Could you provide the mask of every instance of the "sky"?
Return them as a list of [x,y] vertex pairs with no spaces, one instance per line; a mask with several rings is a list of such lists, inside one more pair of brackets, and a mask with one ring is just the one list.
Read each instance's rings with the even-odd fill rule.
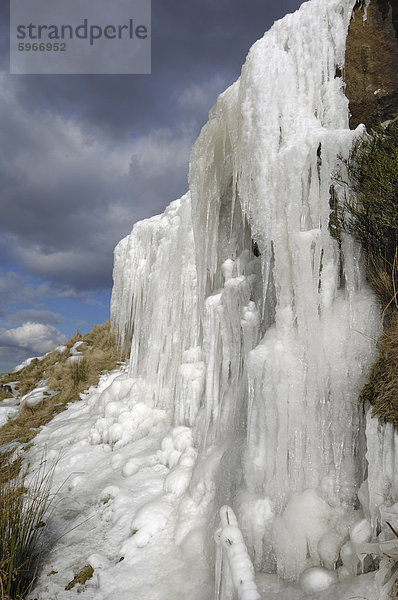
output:
[[300,7],[301,0],[152,0],[152,69],[150,75],[9,75],[9,4],[3,1],[0,10],[0,372],[8,371],[29,356],[40,356],[78,331],[84,333],[108,319],[112,280],[113,250],[118,241],[128,234],[136,221],[162,212],[169,202],[186,192],[190,149],[219,93],[237,79],[249,48],[276,20]]

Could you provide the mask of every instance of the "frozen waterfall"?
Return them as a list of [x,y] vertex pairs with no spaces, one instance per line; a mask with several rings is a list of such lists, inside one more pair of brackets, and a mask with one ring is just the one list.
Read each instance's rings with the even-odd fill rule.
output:
[[[167,208],[163,215],[140,222],[115,249],[114,284],[111,308],[113,325],[124,348],[131,343],[130,376],[140,381],[145,402],[167,411],[173,427],[191,427],[198,457],[179,504],[179,525],[175,533],[177,544],[195,527],[203,526],[208,531],[207,554],[215,558],[213,532],[219,525],[219,509],[226,504],[233,508],[255,570],[280,573],[285,579],[296,580],[305,569],[320,564],[333,571],[344,548],[345,556],[355,551],[355,526],[370,515],[364,483],[367,475],[365,418],[356,402],[373,354],[380,323],[375,300],[365,281],[359,248],[349,236],[336,240],[329,231],[331,193],[338,196],[343,191],[333,178],[360,130],[348,129],[348,104],[341,75],[344,66],[345,40],[355,0],[312,0],[274,25],[250,50],[239,80],[220,96],[192,150],[189,176],[190,192]],[[382,488],[374,462],[369,469],[372,518],[385,499],[382,491],[376,499],[374,485]],[[374,431],[368,461],[377,461],[382,449]],[[357,569],[350,557],[340,569]]]

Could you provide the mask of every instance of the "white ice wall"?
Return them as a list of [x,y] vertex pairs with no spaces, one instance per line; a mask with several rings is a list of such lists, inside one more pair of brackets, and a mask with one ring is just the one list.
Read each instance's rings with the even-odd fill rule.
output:
[[175,387],[178,370],[183,360],[184,351],[191,348],[197,338],[198,323],[196,293],[196,270],[194,261],[193,238],[190,208],[190,197],[188,193],[180,199],[172,203],[163,214],[140,222],[135,225],[131,235],[123,239],[115,249],[114,284],[111,302],[112,321],[119,335],[122,346],[132,336],[130,373],[145,380],[148,396],[158,407],[174,409]]
[[277,23],[250,51],[240,79],[220,96],[192,151],[190,167],[190,195],[170,205],[163,215],[135,225],[132,234],[116,247],[111,320],[122,336],[132,333],[131,376],[142,378],[155,405],[169,409],[175,425],[191,425],[201,454],[186,500],[186,506],[197,506],[202,522],[226,502],[234,507],[257,568],[276,569],[285,577],[295,579],[306,566],[320,561],[317,543],[327,530],[336,531],[338,516],[354,506],[365,468],[365,434],[357,398],[377,337],[378,315],[373,296],[366,285],[358,247],[344,235],[340,243],[329,234],[330,190],[341,156],[347,156],[356,133],[348,130],[348,106],[340,73],[343,66],[346,36],[354,0],[312,0]]

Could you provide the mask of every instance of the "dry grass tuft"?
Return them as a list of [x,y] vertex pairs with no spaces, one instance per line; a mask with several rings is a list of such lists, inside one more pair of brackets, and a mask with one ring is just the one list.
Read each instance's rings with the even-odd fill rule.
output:
[[75,387],[78,387],[81,382],[85,382],[87,379],[88,366],[87,359],[83,356],[82,360],[75,362],[71,363],[71,374],[73,383]]
[[[45,399],[40,403],[32,407],[24,403],[16,419],[11,419],[0,428],[0,446],[6,443],[17,441],[27,443],[34,438],[40,427],[46,424],[57,414],[65,409],[69,403],[79,399],[79,394],[93,385],[97,385],[100,375],[104,371],[109,371],[117,367],[119,357],[113,338],[110,334],[110,325],[109,321],[103,325],[95,325],[91,332],[83,336],[78,333],[66,342],[67,349],[62,353],[53,350],[42,360],[35,359],[21,371],[0,376],[0,384],[6,384],[12,381],[18,381],[17,390],[20,397],[32,391],[41,380],[46,380],[48,388],[57,394]],[[78,362],[67,362],[70,349],[77,341],[85,342],[77,349],[83,353],[83,358]]]
[[31,590],[36,579],[38,569],[43,548],[41,542],[53,498],[50,492],[52,477],[55,465],[46,470],[46,460],[43,460],[33,480],[27,489],[25,482],[25,475],[20,473],[20,464],[12,463],[10,455],[2,454],[0,458],[0,600],[22,600]]
[[363,389],[361,393],[361,398],[363,402],[369,401],[373,406],[373,414],[379,418],[383,422],[388,422],[393,423],[395,427],[398,427],[398,314],[395,314],[390,320],[389,326],[385,329],[378,343],[378,347],[379,353],[376,361],[373,365],[370,372],[368,382]]

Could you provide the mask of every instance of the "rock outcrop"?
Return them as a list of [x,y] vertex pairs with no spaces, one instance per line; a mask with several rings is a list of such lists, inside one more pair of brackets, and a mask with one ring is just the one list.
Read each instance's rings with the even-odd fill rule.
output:
[[398,109],[398,0],[371,0],[368,6],[363,2],[357,2],[350,25],[347,41],[344,79],[346,83],[346,95],[349,100],[350,116],[350,127],[355,129],[358,124],[365,123],[368,130],[377,123],[395,116]]

